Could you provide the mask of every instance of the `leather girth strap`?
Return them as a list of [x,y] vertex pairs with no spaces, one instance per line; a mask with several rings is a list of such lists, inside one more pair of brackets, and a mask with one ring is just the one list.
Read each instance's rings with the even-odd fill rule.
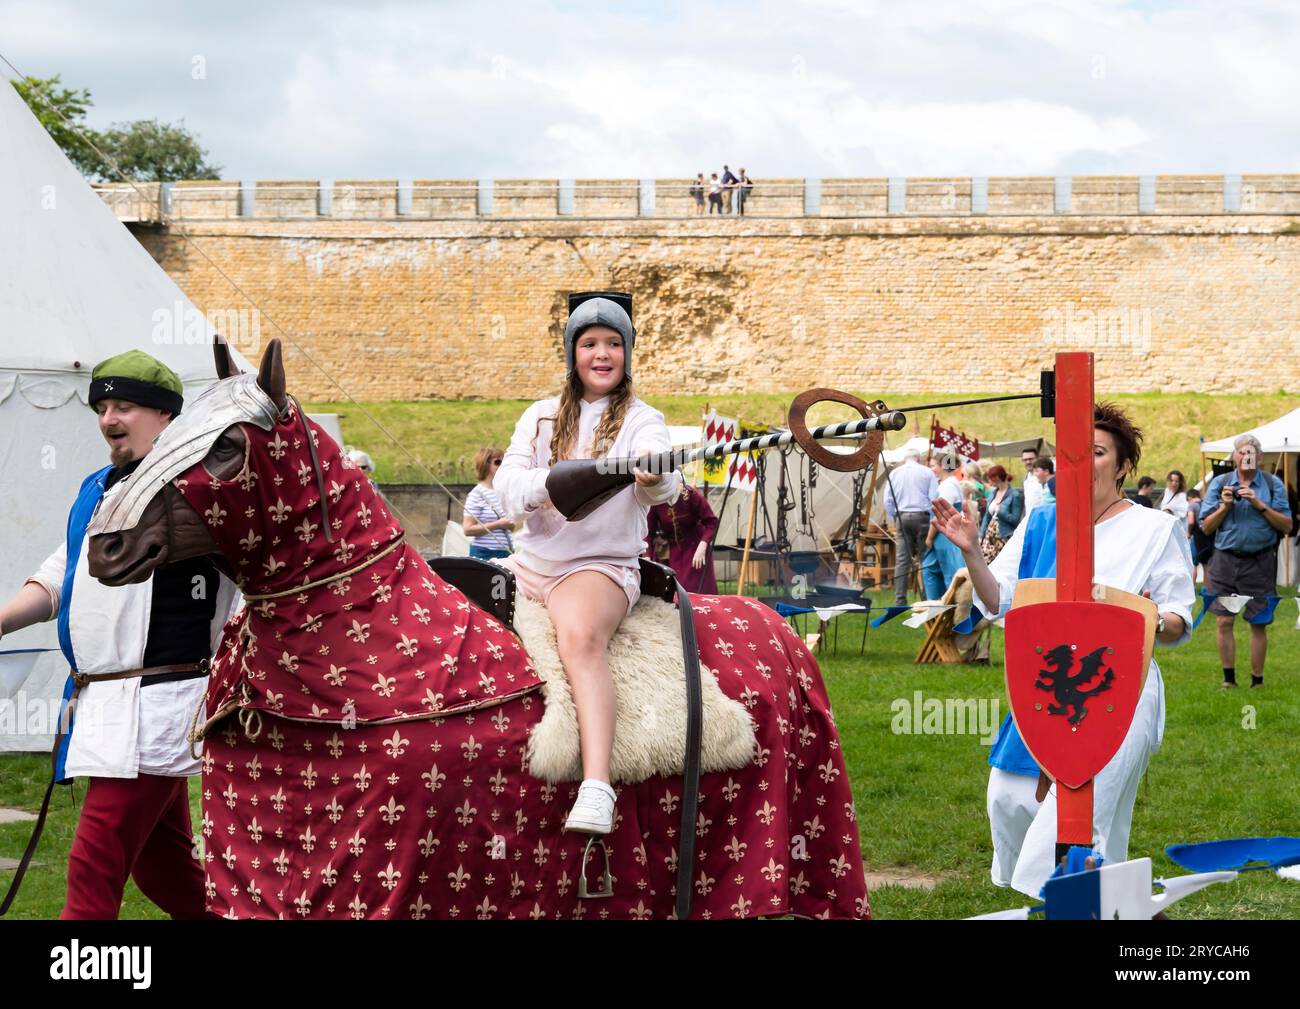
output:
[[44,794],[31,837],[19,861],[4,897],[0,904],[0,916],[5,915],[12,905],[41,838],[55,786],[58,782],[56,775],[58,756],[72,718],[74,704],[82,688],[91,683],[137,677],[185,678],[185,674],[207,675],[210,661],[205,659],[198,663],[174,664],[103,674],[90,674],[72,673],[74,688],[62,715],[51,754],[51,777]]
[[670,567],[643,557],[639,561],[642,595],[676,603],[679,616],[686,685],[687,727],[682,779],[683,789],[676,875],[675,917],[683,921],[689,916],[692,899],[692,882],[701,762],[702,732],[702,701],[701,672],[693,612],[689,595]]

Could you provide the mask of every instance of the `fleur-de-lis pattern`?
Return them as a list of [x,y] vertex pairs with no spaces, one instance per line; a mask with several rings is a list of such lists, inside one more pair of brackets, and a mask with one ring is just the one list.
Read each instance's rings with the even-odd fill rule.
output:
[[[187,473],[182,491],[201,515],[218,504],[225,517],[211,532],[248,594],[287,593],[246,609],[228,626],[214,662],[206,714],[241,707],[258,709],[265,726],[250,740],[231,716],[207,732],[204,768],[204,835],[222,839],[219,856],[207,862],[209,908],[218,915],[240,918],[664,918],[673,915],[682,795],[680,778],[659,776],[620,787],[615,831],[607,839],[616,896],[584,902],[577,897],[584,838],[561,830],[578,785],[543,783],[525,769],[526,741],[544,711],[539,680],[515,635],[438,576],[405,543],[362,569],[402,534],[385,505],[329,438],[317,434],[330,517],[323,522],[316,482],[293,479],[309,456],[295,406],[287,418],[270,433],[246,426],[248,467],[240,477],[215,483],[199,465]],[[753,599],[694,595],[701,658],[726,694],[745,703],[756,726],[756,757],[746,768],[702,776],[696,826],[692,917],[719,918],[789,915],[859,919],[870,915],[852,798],[819,670],[803,644],[778,615]]]

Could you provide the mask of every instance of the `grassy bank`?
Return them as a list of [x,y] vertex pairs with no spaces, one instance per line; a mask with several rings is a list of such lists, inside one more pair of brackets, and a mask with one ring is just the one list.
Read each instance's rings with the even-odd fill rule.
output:
[[[913,701],[918,690],[927,699],[984,699],[1005,713],[1001,633],[995,633],[992,666],[917,666],[911,662],[923,634],[896,621],[867,632],[865,655],[857,654],[863,631],[861,616],[841,617],[837,653],[820,656],[856,803],[862,846],[869,870],[895,879],[936,883],[929,889],[895,885],[876,886],[871,895],[877,919],[953,918],[1024,905],[1028,899],[989,882],[991,847],[985,807],[988,745],[976,731],[945,735],[897,734],[893,704]],[[1266,688],[1222,692],[1212,622],[1203,624],[1186,646],[1157,650],[1166,685],[1167,717],[1163,747],[1153,758],[1135,807],[1129,857],[1152,856],[1157,875],[1182,873],[1162,853],[1167,844],[1232,837],[1296,834],[1300,707],[1300,632],[1295,631],[1295,603],[1285,602],[1270,632]],[[1171,913],[1177,918],[1249,918],[1294,919],[1300,917],[1300,884],[1253,871],[1237,882],[1211,887],[1181,902]],[[55,918],[64,900],[66,863],[77,812],[66,790],[59,791],[32,871],[11,918]],[[49,772],[48,755],[0,757],[0,806],[36,809]],[[0,856],[17,857],[27,839],[30,823],[0,825]],[[131,883],[122,914],[129,918],[161,916]],[[190,788],[195,821],[199,821],[197,778]]]

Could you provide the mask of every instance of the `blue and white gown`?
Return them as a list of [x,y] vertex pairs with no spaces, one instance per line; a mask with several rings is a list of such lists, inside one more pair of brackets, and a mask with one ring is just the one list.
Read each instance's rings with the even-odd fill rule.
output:
[[[1012,887],[1035,898],[1054,867],[1056,832],[1055,785],[1041,805],[1035,798],[1039,769],[1028,753],[1008,713],[990,753],[991,770],[987,801],[994,851],[991,873],[994,884]],[[1094,582],[1136,594],[1148,592],[1160,611],[1181,616],[1186,630],[1176,645],[1190,638],[1195,593],[1191,559],[1183,526],[1173,516],[1157,510],[1130,505],[1095,527]],[[1150,757],[1161,745],[1165,720],[1164,687],[1159,667],[1153,658],[1132,724],[1118,752],[1094,779],[1094,843],[1108,862],[1125,861],[1137,789]],[[999,618],[1009,610],[1018,579],[1056,577],[1056,505],[1046,503],[1033,510],[989,567],[1000,587]]]

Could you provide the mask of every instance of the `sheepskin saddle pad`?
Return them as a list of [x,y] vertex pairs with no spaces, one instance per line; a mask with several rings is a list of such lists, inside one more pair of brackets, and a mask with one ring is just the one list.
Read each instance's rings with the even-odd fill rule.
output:
[[[610,776],[615,783],[637,783],[655,775],[677,775],[683,770],[687,723],[685,673],[679,617],[675,606],[660,599],[642,596],[608,645],[607,658],[616,692],[616,724]],[[521,596],[516,601],[515,628],[543,682],[544,713],[529,739],[527,758],[530,773],[551,783],[582,780],[577,716],[569,684],[558,653],[555,632],[545,606]],[[740,769],[751,762],[756,744],[754,727],[746,707],[723,693],[713,673],[700,663],[703,704],[701,767],[704,772]]]

